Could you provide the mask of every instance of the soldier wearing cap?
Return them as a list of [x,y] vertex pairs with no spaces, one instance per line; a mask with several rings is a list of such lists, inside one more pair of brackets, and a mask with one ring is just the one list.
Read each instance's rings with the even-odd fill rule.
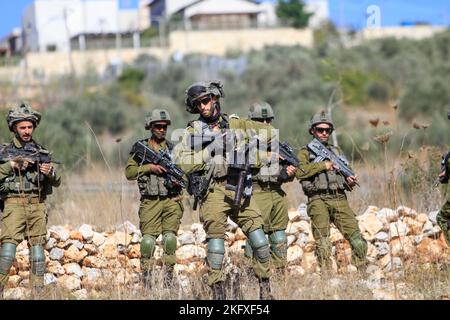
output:
[[[139,211],[140,228],[142,235],[140,246],[142,278],[146,288],[150,288],[152,280],[153,258],[156,246],[156,239],[162,234],[162,245],[164,253],[162,259],[164,266],[164,282],[165,287],[172,285],[174,266],[176,262],[175,252],[177,247],[177,235],[183,213],[183,207],[181,194],[182,190],[181,186],[173,184],[165,173],[165,169],[157,164],[143,164],[141,160],[136,158],[132,147],[125,171],[127,180],[137,180],[138,187],[141,197]],[[173,144],[166,139],[167,128],[171,121],[168,111],[164,109],[155,109],[145,118],[145,129],[151,131],[151,137],[140,141],[157,152],[162,150],[172,154]]]
[[[1,234],[0,238],[2,244],[0,252],[0,289],[1,295],[8,280],[8,274],[15,258],[17,245],[25,238],[30,249],[30,257],[31,267],[30,282],[33,286],[34,293],[38,294],[42,291],[44,283],[45,263],[44,245],[46,241],[46,234],[47,214],[44,201],[52,192],[52,188],[60,185],[62,179],[56,171],[52,163],[39,163],[18,158],[0,164],[0,190],[5,204],[3,212]],[[41,153],[50,154],[47,150],[33,139],[33,134],[41,119],[41,114],[31,108],[29,104],[23,103],[9,111],[6,118],[9,129],[15,134],[12,142],[3,147],[20,150],[25,148]]]
[[240,130],[244,135],[236,134],[239,143],[250,140],[249,130],[266,130],[269,143],[272,126],[236,117],[230,118],[221,110],[220,98],[224,96],[223,87],[221,81],[202,81],[189,86],[186,92],[185,104],[188,113],[199,114],[199,118],[189,123],[180,149],[176,152],[178,165],[189,175],[195,174],[203,177],[211,175],[207,192],[201,202],[200,213],[204,228],[207,235],[207,247],[208,283],[211,287],[214,299],[223,299],[227,298],[225,287],[226,276],[223,269],[223,262],[225,255],[225,234],[228,217],[238,224],[249,239],[254,254],[253,269],[259,280],[261,299],[273,299],[270,286],[270,253],[268,241],[263,230],[264,222],[253,197],[244,198],[240,207],[236,209],[232,204],[236,193],[226,185],[236,185],[237,178],[236,174],[228,165],[226,155],[233,151],[228,148],[229,144],[228,138],[230,135],[226,134],[224,141],[216,140],[220,145],[223,141],[224,146],[212,151],[206,147],[199,150],[193,150],[189,144],[189,137],[193,134],[204,134],[208,132],[229,132],[234,133]]
[[[270,245],[271,261],[272,270],[278,270],[283,271],[287,263],[287,239],[285,231],[288,224],[288,205],[285,192],[281,188],[283,183],[294,180],[296,168],[292,166],[278,167],[277,172],[272,172],[268,164],[263,168],[258,170],[253,177],[253,197],[258,207],[261,211],[264,221],[264,230],[268,237]],[[274,118],[274,113],[271,105],[266,102],[257,102],[249,108],[248,118],[254,121],[270,124]],[[248,243],[245,247],[245,256],[250,257],[254,256]],[[286,170],[288,179],[284,181],[280,176],[280,170]]]
[[[319,265],[322,269],[331,269],[331,253],[332,245],[330,239],[330,223],[334,223],[337,228],[350,243],[352,250],[352,263],[360,270],[364,271],[366,263],[367,244],[361,235],[355,215],[347,201],[346,191],[350,191],[357,181],[357,176],[345,178],[336,171],[336,165],[328,160],[317,162],[313,162],[316,156],[305,146],[300,151],[298,155],[300,166],[297,174],[305,194],[308,198],[307,212],[311,220],[313,236],[316,242],[316,254]],[[333,123],[329,115],[323,111],[311,117],[309,132],[312,136],[321,141],[326,147],[337,155],[343,157],[342,151],[327,142],[334,128]]]

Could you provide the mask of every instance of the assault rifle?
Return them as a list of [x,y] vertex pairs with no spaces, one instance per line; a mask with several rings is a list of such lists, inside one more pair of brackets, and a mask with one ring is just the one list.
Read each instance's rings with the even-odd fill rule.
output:
[[60,162],[51,159],[51,154],[46,150],[42,149],[38,147],[32,143],[28,143],[22,148],[14,148],[8,145],[0,146],[0,162],[14,161],[19,162],[27,162],[35,164],[42,163],[53,163],[60,164]]
[[446,153],[448,154],[442,156],[441,167],[441,171],[439,172],[444,172],[446,173],[442,176],[439,176],[435,181],[433,185],[433,187],[436,187],[440,184],[438,183],[444,184],[448,183],[450,178],[450,171],[448,166],[447,165],[448,162],[450,158],[450,152]]
[[[351,176],[355,176],[355,173],[348,167],[349,163],[343,156],[338,156],[333,152],[325,147],[318,139],[314,138],[307,146],[310,151],[316,155],[316,157],[313,162],[315,163],[327,160],[331,161],[337,168],[337,172],[341,174],[346,178]],[[358,182],[355,184],[359,186]]]
[[162,150],[157,152],[145,145],[142,141],[138,141],[133,147],[131,153],[134,153],[138,161],[143,164],[152,164],[159,165],[165,169],[167,176],[171,182],[184,188],[186,187],[186,182],[183,177],[184,175],[184,171],[174,164],[170,156],[166,151]]
[[[292,165],[293,166],[297,168],[299,167],[300,163],[299,159],[297,157],[294,152],[294,149],[290,146],[288,142],[284,142],[279,144],[279,148],[280,162],[284,167]],[[284,168],[280,171],[279,180],[280,182],[288,181],[289,179],[285,168]]]
[[[236,185],[226,184],[225,188],[235,192],[235,196],[233,202],[233,207],[237,209],[240,208],[241,202],[242,197],[249,198],[251,197],[253,189],[252,176],[250,169],[250,154],[256,146],[258,139],[254,139],[249,143],[245,143],[244,147],[233,151],[233,162],[228,165],[229,170],[234,171],[238,171],[238,179]],[[244,159],[240,161],[243,155]]]

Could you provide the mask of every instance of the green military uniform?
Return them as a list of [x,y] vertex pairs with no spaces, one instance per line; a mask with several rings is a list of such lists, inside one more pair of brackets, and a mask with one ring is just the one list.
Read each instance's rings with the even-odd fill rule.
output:
[[[271,256],[270,260],[272,269],[283,269],[287,264],[287,238],[285,232],[289,221],[288,214],[288,205],[285,192],[281,188],[282,183],[279,178],[279,170],[275,173],[271,172],[270,164],[266,164],[263,168],[257,170],[253,176],[253,197],[257,205],[261,212],[264,222],[264,230],[269,239]],[[248,118],[259,122],[270,121],[274,118],[274,113],[271,106],[266,102],[259,102],[252,105],[249,110]],[[250,246],[246,245],[246,256],[250,258],[253,254]]]
[[[214,170],[212,184],[200,208],[201,214],[204,220],[204,227],[208,239],[224,239],[226,230],[227,218],[228,217],[235,221],[246,235],[254,231],[262,228],[264,224],[262,217],[253,197],[243,203],[239,211],[234,210],[232,204],[234,197],[234,191],[226,190],[227,176],[229,181],[238,177],[229,177],[226,165],[218,165]],[[177,164],[188,174],[192,172],[207,172],[212,164],[202,163],[201,164],[195,163],[195,158],[200,158],[203,156],[194,153],[190,148],[184,148],[177,154]],[[267,126],[256,122],[240,119],[229,119],[229,128],[238,130],[259,129],[267,129]],[[255,260],[254,269],[258,277],[263,278],[269,278],[270,272],[268,261],[262,261]],[[211,284],[224,281],[225,277],[222,269],[213,269],[209,271],[208,283]],[[187,128],[187,134],[183,140],[187,141],[189,135],[195,133],[194,129],[195,123]],[[227,122],[225,114],[219,118],[219,122]]]
[[[267,130],[269,137],[272,127],[257,122],[234,118],[230,119],[225,115],[218,112],[214,120],[201,118],[191,122],[187,128],[182,142],[176,153],[177,164],[188,174],[195,174],[203,176],[211,174],[211,182],[207,192],[201,202],[200,213],[207,236],[208,246],[207,262],[209,267],[208,274],[208,283],[213,289],[213,294],[216,299],[223,299],[223,284],[225,280],[225,276],[222,265],[225,252],[224,240],[227,222],[227,217],[236,222],[249,239],[255,255],[253,268],[260,281],[260,295],[264,296],[263,291],[270,291],[268,284],[270,273],[269,261],[270,255],[268,243],[263,231],[264,222],[253,197],[247,198],[242,202],[240,208],[236,209],[233,205],[235,192],[225,188],[226,184],[236,185],[238,176],[229,169],[223,154],[213,154],[210,149],[192,150],[189,144],[189,138],[191,134],[203,134],[207,131],[216,131],[229,129],[234,132],[240,131],[239,143],[248,140],[247,130]],[[196,113],[193,103],[194,99],[198,99],[207,95],[219,97],[223,96],[222,86],[220,82],[202,82],[192,85],[186,92],[187,96],[186,101],[187,110],[192,113]],[[216,110],[220,110],[220,106],[217,101]]]
[[[182,198],[181,196],[182,188],[178,185],[174,185],[166,174],[156,174],[151,171],[152,164],[146,164],[142,163],[142,159],[137,159],[133,146],[125,170],[125,175],[128,180],[137,180],[138,187],[141,197],[140,202],[139,213],[140,228],[142,235],[142,239],[140,244],[141,258],[141,268],[145,285],[149,287],[157,236],[162,235],[162,244],[164,253],[162,259],[165,266],[165,284],[169,286],[173,276],[173,267],[176,263],[176,258],[175,254],[177,246],[177,242],[176,235],[179,228],[183,212]],[[146,129],[150,130],[153,122],[159,121],[163,121],[170,124],[170,117],[167,111],[163,109],[156,109],[146,117]],[[142,140],[140,141],[151,149],[157,152],[164,151],[171,155],[173,145],[169,142],[164,140],[159,143],[151,144],[152,139]]]
[[[311,220],[313,236],[316,242],[316,254],[320,267],[331,268],[331,253],[332,245],[329,238],[330,232],[330,222],[334,223],[337,228],[350,243],[352,250],[352,261],[355,266],[359,267],[363,267],[366,263],[367,244],[361,235],[356,217],[349,205],[347,199],[345,192],[349,190],[345,178],[334,170],[330,171],[326,171],[326,166],[324,161],[314,163],[315,155],[305,146],[299,152],[298,157],[300,162],[300,166],[296,176],[301,182],[302,188],[305,194],[308,198],[307,212]],[[332,124],[326,115],[322,114],[323,120],[321,121],[313,117],[310,131],[315,124],[322,123],[327,123]],[[326,147],[337,155],[342,155],[341,150],[326,143],[322,142]]]
[[[29,164],[25,170],[13,169],[10,161],[0,164],[0,190],[4,204],[1,233],[0,237],[2,245],[0,252],[0,286],[7,284],[9,270],[13,263],[17,246],[25,237],[31,252],[31,282],[36,286],[42,287],[45,270],[45,258],[43,246],[46,241],[46,234],[47,214],[44,202],[47,196],[52,193],[52,188],[60,186],[61,180],[60,174],[53,169],[51,173],[47,175],[39,172],[38,164]],[[8,123],[12,132],[15,123],[22,121],[31,121],[36,128],[41,116],[24,103],[19,108],[11,110],[8,116]],[[3,146],[13,149],[23,149],[25,144],[15,137],[11,143]],[[26,143],[27,147],[33,147],[41,153],[49,153],[43,147],[33,141]]]
[[[447,187],[447,200],[446,202],[441,209],[437,216],[437,222],[440,227],[441,228],[448,246],[450,247],[450,183],[449,185],[447,181],[448,186]],[[450,157],[449,157],[444,165],[446,166],[446,172],[450,172]]]
[[[183,207],[180,195],[182,189],[174,189],[168,190],[165,185],[166,177],[151,173],[150,168],[150,164],[139,164],[132,153],[128,160],[125,171],[126,178],[129,180],[137,180],[140,194],[141,194],[141,203],[139,209],[139,213],[140,229],[143,236],[144,243],[141,243],[141,255],[142,253],[141,266],[142,270],[149,269],[155,248],[156,239],[161,233],[163,236],[163,240],[164,255],[162,259],[165,264],[172,265],[176,264],[175,252],[176,248],[176,234],[179,228],[183,212]],[[161,143],[158,149],[155,149],[145,140],[146,145],[158,152],[161,150],[169,151],[167,142]],[[146,246],[147,238],[150,238],[150,252],[146,253]],[[170,237],[171,242],[170,246],[164,244]]]
[[278,181],[278,176],[266,176],[259,173],[254,177],[253,192],[254,190],[253,197],[262,215],[264,222],[264,231],[269,237],[271,256],[271,261],[272,267],[277,269],[284,268],[287,263],[287,239],[285,233],[289,220],[288,215],[288,205],[286,195]]

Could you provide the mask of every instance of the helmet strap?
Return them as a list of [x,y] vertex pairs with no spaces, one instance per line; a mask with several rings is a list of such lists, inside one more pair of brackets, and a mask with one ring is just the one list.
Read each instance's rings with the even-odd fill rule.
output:
[[218,101],[216,102],[215,102],[213,107],[214,109],[213,113],[210,117],[206,118],[201,115],[200,117],[202,121],[206,123],[211,124],[215,123],[220,118],[221,114],[221,109],[219,101]]

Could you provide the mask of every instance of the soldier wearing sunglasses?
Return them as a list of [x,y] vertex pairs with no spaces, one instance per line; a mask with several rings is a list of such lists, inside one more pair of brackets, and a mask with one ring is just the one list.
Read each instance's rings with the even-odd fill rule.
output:
[[[141,197],[139,211],[140,228],[142,235],[140,246],[141,256],[140,262],[144,287],[148,289],[151,287],[154,262],[153,257],[156,246],[156,239],[162,233],[162,244],[164,253],[162,259],[164,266],[164,273],[163,284],[169,288],[173,283],[173,270],[176,263],[175,253],[177,246],[177,240],[176,235],[179,228],[183,212],[183,208],[181,194],[182,190],[181,186],[172,185],[167,177],[166,170],[158,164],[145,164],[132,152],[126,164],[125,175],[128,180],[137,180],[139,190]],[[145,118],[145,129],[151,131],[151,137],[141,141],[156,152],[162,150],[171,153],[174,145],[166,139],[167,128],[171,121],[169,113],[163,109],[155,109]]]
[[[356,175],[346,178],[338,172],[335,164],[328,160],[315,162],[316,156],[305,146],[299,151],[300,169],[296,175],[301,183],[304,192],[308,199],[307,213],[311,219],[313,236],[316,242],[316,255],[321,269],[331,269],[332,264],[331,255],[332,244],[329,238],[330,232],[330,223],[333,223],[350,243],[352,250],[352,262],[359,270],[364,271],[366,263],[367,244],[361,235],[355,215],[348,203],[345,191],[351,191],[358,181]],[[328,143],[329,138],[335,127],[329,115],[323,111],[311,117],[309,132],[313,137],[319,140],[330,150],[340,157],[344,157],[341,150]]]
[[260,288],[260,299],[273,299],[270,286],[270,253],[269,244],[263,229],[264,221],[253,197],[244,198],[239,208],[234,208],[233,201],[236,192],[231,190],[226,186],[235,184],[238,178],[235,173],[228,165],[226,158],[227,153],[234,151],[228,142],[223,144],[222,152],[210,151],[206,146],[199,150],[193,150],[189,145],[189,137],[193,134],[204,134],[208,132],[223,132],[240,135],[236,132],[241,131],[244,135],[238,142],[244,142],[250,139],[247,133],[250,130],[267,132],[268,136],[265,142],[270,143],[270,137],[272,126],[254,121],[229,117],[221,111],[220,100],[224,95],[223,87],[220,81],[203,81],[191,85],[186,91],[185,105],[188,112],[194,114],[199,114],[199,118],[189,123],[180,149],[176,151],[177,159],[177,165],[190,176],[195,175],[200,177],[211,176],[206,180],[208,184],[208,189],[201,202],[200,209],[201,218],[207,237],[207,247],[208,283],[212,290],[213,299],[220,300],[227,298],[225,281],[227,276],[224,270],[223,263],[225,256],[225,235],[228,217],[238,224],[248,238],[254,254],[253,269],[259,280]]

